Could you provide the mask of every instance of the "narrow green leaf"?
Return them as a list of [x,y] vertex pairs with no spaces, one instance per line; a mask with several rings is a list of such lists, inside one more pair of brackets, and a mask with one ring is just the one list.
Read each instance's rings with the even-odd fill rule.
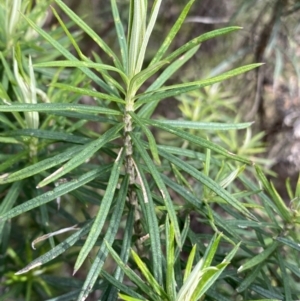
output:
[[[159,89],[180,67],[184,64],[196,53],[200,46],[196,46],[187,52],[183,55],[177,60],[175,61],[164,70],[158,77],[149,87],[146,91],[147,92],[148,92]],[[154,101],[144,105],[139,111],[138,114],[141,117],[148,118],[151,116],[155,109],[159,101]],[[141,99],[143,98],[142,96]]]
[[[4,214],[7,212],[13,207],[15,202],[19,196],[19,195],[22,191],[22,187],[23,183],[20,181],[12,184],[8,191],[7,191],[5,196],[1,202],[0,207],[0,215]],[[5,224],[4,222],[0,222],[0,245],[2,245],[2,249],[3,251],[4,232],[3,232],[5,229]]]
[[169,47],[174,38],[181,27],[191,7],[195,0],[190,0],[185,6],[180,15],[173,26],[172,27],[164,41],[158,51],[157,51],[150,64],[151,65],[159,61],[163,56]]
[[194,190],[192,186],[190,185],[189,181],[185,177],[174,164],[171,164],[172,170],[177,181],[177,183],[178,183],[183,186],[187,187],[191,192]]
[[[181,233],[181,239],[183,243],[185,242],[190,228],[190,216],[188,215],[185,217],[185,221],[184,226]],[[176,246],[175,257],[175,261],[178,260],[179,256],[179,255],[181,251],[178,246]]]
[[228,124],[224,123],[204,122],[199,122],[180,120],[158,120],[160,123],[165,124],[178,128],[191,129],[206,130],[215,131],[213,130],[219,131],[244,129],[250,127],[253,123],[254,122],[242,123],[232,123]]
[[252,162],[251,161],[247,159],[234,154],[230,152],[224,148],[207,140],[196,135],[191,134],[184,131],[160,122],[161,121],[155,121],[147,119],[141,119],[142,122],[166,131],[186,140],[194,144],[203,148],[207,148],[220,154],[226,157],[227,158],[244,163],[251,166]]
[[110,129],[106,132],[99,138],[93,141],[86,145],[84,149],[53,173],[38,184],[36,188],[40,188],[56,180],[67,173],[74,169],[78,166],[83,163],[108,142],[114,139],[118,136],[117,134],[123,126],[123,124],[119,124]]
[[[155,0],[153,4],[149,22],[147,26],[145,34],[143,38],[141,46],[139,50],[135,71],[136,73],[140,71],[144,62],[145,54],[150,37],[154,27],[162,0]],[[152,64],[153,66],[156,64]]]
[[[77,61],[78,59],[73,55],[62,45],[56,40],[50,36],[47,32],[42,29],[33,21],[24,15],[22,15],[33,29],[37,32],[55,48],[65,57],[71,61]],[[85,74],[97,84],[109,93],[110,93],[114,94],[112,90],[107,84],[88,68],[80,68],[81,71]]]
[[0,176],[0,184],[14,182],[32,176],[66,161],[71,158],[80,151],[81,151],[84,146],[76,146],[68,149],[50,158],[48,158],[37,163],[26,167],[13,173],[6,174],[2,176]]
[[5,221],[19,215],[32,209],[40,206],[74,190],[93,180],[97,177],[108,171],[111,167],[110,165],[92,170],[84,174],[75,180],[70,181],[65,183],[58,186],[52,190],[38,196],[13,208],[5,213],[0,215],[0,222]]
[[141,128],[144,133],[147,137],[149,143],[149,147],[154,161],[157,165],[161,165],[160,159],[159,159],[157,147],[155,138],[154,137],[150,130],[148,129],[137,115],[132,112],[130,114],[133,119]]
[[244,73],[260,66],[264,64],[261,63],[252,64],[243,66],[229,71],[217,76],[210,78],[202,80],[180,84],[170,86],[166,86],[154,91],[144,93],[135,97],[140,100],[135,102],[135,107],[137,108],[144,103],[153,102],[151,101],[156,101],[170,97],[175,96],[191,91],[202,88],[206,86],[209,86],[215,83],[223,81],[227,79]]
[[100,114],[115,115],[121,115],[121,113],[115,110],[97,106],[83,105],[79,104],[61,103],[39,103],[37,104],[22,104],[0,105],[0,112],[30,112],[34,111],[39,112],[45,112],[66,111],[84,113]]
[[20,182],[13,183],[10,188],[6,193],[5,197],[2,200],[0,206],[0,215],[2,215],[8,211],[12,208],[21,190],[23,183],[24,182],[18,181]]
[[157,294],[162,298],[165,299],[167,298],[167,294],[165,293],[163,289],[158,283],[155,278],[151,273],[144,262],[142,260],[134,250],[131,250],[131,254],[133,259],[137,265],[139,270],[141,273],[145,278],[146,279],[148,284],[155,292]]
[[186,282],[188,278],[191,273],[193,266],[194,261],[197,247],[196,243],[192,248],[192,249],[189,255],[185,269],[183,281],[184,283]]
[[182,246],[179,227],[176,215],[176,212],[171,199],[168,191],[156,167],[149,156],[137,137],[136,137],[134,133],[131,133],[131,136],[138,151],[141,156],[146,164],[161,194],[165,203],[170,219],[174,227],[176,241],[179,247],[183,247]]
[[53,6],[50,6],[52,12],[62,28],[67,35],[72,44],[76,51],[79,57],[81,58],[85,57],[82,53],[79,46],[73,36],[68,29],[68,28],[64,23]]
[[[114,210],[112,215],[110,219],[110,222],[105,234],[104,239],[108,244],[112,245],[115,239],[116,234],[117,234],[123,213],[124,208],[127,194],[129,179],[128,181],[128,177],[125,177],[122,182],[117,198]],[[85,281],[81,289],[81,293],[79,295],[78,300],[84,301],[88,296],[92,289],[95,283],[104,264],[108,254],[108,250],[105,245],[106,244],[102,243],[94,261],[92,265],[89,269],[87,276],[85,277]]]
[[174,272],[175,258],[175,244],[174,229],[173,225],[169,223],[169,219],[167,216],[165,224],[166,236],[166,259],[167,263],[166,280],[166,292],[170,300],[175,300],[176,292],[176,284]]
[[85,144],[91,141],[91,139],[89,138],[84,137],[71,134],[64,132],[59,132],[47,130],[31,129],[23,129],[21,130],[11,131],[4,133],[5,135],[15,137],[25,136],[29,137],[33,137],[37,138],[46,139],[57,141],[62,141],[69,142],[77,144]]
[[[1,164],[0,165],[0,172],[4,171],[11,168],[16,162],[20,162],[20,160],[26,157],[27,159],[28,153],[30,151],[26,150],[24,151],[23,151],[11,156],[7,159]],[[6,176],[7,175],[2,175],[1,178],[5,178]]]
[[[185,149],[181,147],[176,147],[165,145],[157,145],[158,149],[160,149],[166,152],[176,155],[182,156],[193,159],[196,159],[197,161],[204,162],[206,161],[206,155],[198,151],[191,150]],[[211,158],[209,162],[213,162],[216,166],[220,166],[221,165],[218,159]]]
[[[222,230],[230,234],[231,240],[231,242],[235,242],[236,243],[243,240],[242,239],[238,234],[238,231],[232,227],[231,228],[229,224],[227,224],[227,219],[224,218],[219,215],[215,212],[212,212],[213,219],[213,223],[219,228],[224,229]],[[228,235],[226,239],[228,240]],[[226,209],[228,208],[223,208]]]
[[[133,234],[135,219],[135,209],[132,205],[129,212],[127,216],[126,227],[125,225],[124,233],[122,239],[122,245],[121,252],[119,252],[121,260],[126,265],[129,259],[131,244],[132,244]],[[121,268],[120,266],[117,266],[114,273],[113,278],[116,281],[122,281],[124,277],[124,272]],[[114,287],[110,290],[109,295],[107,298],[107,301],[112,301],[116,300],[117,296],[117,287],[115,284]],[[133,296],[140,297],[139,295],[135,293],[136,294],[131,293],[130,295]],[[122,291],[126,293],[126,292],[123,288]]]
[[192,194],[191,194],[190,190],[187,189],[183,186],[173,181],[167,176],[162,174],[162,178],[166,185],[169,187],[181,196],[189,203],[198,210],[203,211],[201,210],[203,205],[203,204],[200,197],[198,198]]
[[92,220],[88,222],[82,227],[82,228],[70,236],[62,242],[43,255],[34,260],[29,264],[25,267],[17,272],[16,271],[16,275],[19,275],[27,272],[34,268],[42,265],[52,260],[57,257],[68,249],[72,246],[82,237],[86,235],[89,231],[91,227]]
[[122,69],[122,66],[118,58],[112,50],[94,30],[90,27],[78,16],[65,4],[60,0],[55,0],[56,3],[70,18],[72,20],[87,34],[91,37],[106,54],[112,59],[114,63],[117,68]]
[[125,34],[124,28],[120,18],[118,8],[116,2],[116,0],[111,0],[111,6],[114,19],[114,21],[117,33],[121,54],[123,66],[126,75],[127,73],[128,75],[128,47],[126,39]]
[[[140,298],[141,298],[141,300],[147,301],[147,300],[142,298],[142,296],[137,293],[132,289],[127,286],[129,285],[126,285],[121,282],[114,277],[112,276],[104,270],[101,270],[101,276],[104,278],[115,287],[120,291],[121,291],[133,297]],[[115,298],[113,301],[116,300]]]
[[86,258],[93,247],[103,227],[110,209],[112,201],[114,197],[120,174],[120,170],[123,162],[124,154],[123,148],[121,149],[114,163],[106,190],[101,202],[101,204],[94,222],[84,245],[80,251],[75,264],[74,269],[73,275],[76,273],[83,263]]
[[155,206],[152,197],[150,188],[148,184],[147,179],[140,165],[137,160],[134,162],[136,170],[137,176],[139,180],[142,190],[142,194],[143,198],[142,198],[141,202],[143,202],[145,207],[147,224],[150,238],[153,272],[154,277],[161,286],[163,279],[162,266],[162,257],[163,259],[162,249],[160,241],[160,237],[159,226],[155,210]]
[[219,234],[218,236],[215,234],[212,239],[211,239],[209,244],[206,249],[206,251],[203,257],[204,262],[203,264],[203,268],[208,268],[212,263],[213,259],[215,255],[221,239],[222,235]]
[[128,81],[127,77],[123,71],[114,67],[109,65],[96,63],[88,61],[73,61],[65,60],[61,61],[57,60],[58,61],[44,62],[34,64],[34,66],[39,68],[54,67],[77,67],[79,68],[84,67],[96,69],[96,70],[101,72],[103,70],[113,71],[119,74],[124,81],[126,85]]
[[[0,115],[0,123],[4,124],[10,128],[14,130],[18,129],[17,128],[17,126],[10,121],[6,116],[7,115],[1,114]],[[0,106],[1,108],[1,104]]]
[[285,265],[295,276],[300,277],[300,271],[298,266],[294,264],[291,264],[287,262],[285,262]]
[[256,221],[252,221],[237,219],[226,219],[226,223],[232,228],[246,229],[249,228],[263,228],[267,227],[274,228],[278,229],[277,226],[272,223]]
[[186,172],[206,186],[227,202],[230,205],[251,219],[256,220],[257,220],[255,216],[246,209],[244,205],[237,200],[228,192],[220,186],[210,178],[206,176],[201,172],[197,170],[197,169],[181,160],[172,155],[168,154],[163,151],[160,150],[159,153],[165,158]]
[[191,300],[191,297],[197,286],[200,280],[203,276],[204,272],[202,268],[203,264],[203,259],[200,259],[193,269],[184,282],[184,284],[180,289],[177,295],[176,300],[176,301],[180,301]]
[[147,9],[144,1],[137,0],[133,0],[131,6],[132,19],[129,25],[130,36],[129,51],[129,60],[128,62],[129,66],[128,71],[129,69],[129,78],[133,78],[132,77],[141,70],[136,71],[137,61],[140,49],[145,32],[146,22],[147,17],[146,13]]
[[251,274],[247,275],[236,289],[237,292],[240,293],[244,291],[257,279],[258,279],[259,274],[262,267],[262,264],[258,264],[250,273]]
[[103,99],[118,103],[120,103],[124,104],[125,102],[124,100],[118,97],[111,95],[95,91],[90,89],[82,88],[77,87],[65,84],[55,83],[51,85],[53,86],[60,89],[72,92],[78,94],[82,95],[86,95],[94,97],[101,99]]
[[180,55],[185,52],[205,41],[231,32],[241,29],[241,27],[235,26],[230,26],[232,27],[227,27],[211,31],[199,36],[191,40],[176,50],[164,59],[171,61],[173,60]]
[[255,167],[258,177],[262,183],[267,192],[271,197],[273,202],[275,203],[277,210],[276,210],[285,221],[286,222],[290,222],[291,218],[291,214],[289,210],[280,196],[272,184],[268,181],[261,168],[257,165],[255,165]]
[[129,86],[129,92],[127,92],[131,95],[135,95],[137,90],[141,87],[143,83],[147,80],[168,62],[166,61],[162,61],[150,66],[136,74],[130,81]]
[[119,292],[119,296],[122,300],[129,301],[142,301],[147,299],[140,299],[127,296],[120,293]]
[[1,82],[0,83],[0,95],[1,101],[6,102],[11,102],[11,100],[7,93],[5,88],[3,86]]
[[251,285],[251,290],[252,290],[262,296],[272,300],[274,299],[276,301],[280,301],[284,300],[284,297],[281,293],[277,292],[268,290],[270,289],[265,289],[264,287],[257,285],[253,285],[255,284]]
[[[123,86],[119,83],[120,81],[118,78],[116,79],[110,75],[108,71],[104,70],[101,70],[100,72],[103,77],[105,81],[110,87],[114,92],[114,95],[120,97],[120,92],[125,95],[126,94]],[[96,62],[100,64],[104,64],[103,63],[99,55],[95,52],[93,52],[93,56],[94,56]],[[128,84],[128,80],[127,76],[124,80],[124,81],[126,84],[126,88]],[[91,62],[93,62],[90,60],[85,60]]]
[[154,290],[149,289],[149,286],[132,270],[128,265],[124,264],[118,255],[109,244],[107,244],[107,248],[108,248],[111,255],[116,262],[121,268],[131,281],[138,286],[138,288],[153,300],[160,300],[159,295],[155,294]]
[[280,237],[280,236],[276,238],[276,241],[278,241],[283,244],[288,246],[298,251],[300,251],[300,243],[297,243],[287,238],[283,237]]
[[207,272],[204,274],[197,287],[193,294],[191,301],[195,301],[199,300],[214,283],[220,276],[226,267],[227,267],[231,260],[237,252],[239,248],[240,244],[237,244],[232,250],[229,254],[227,254],[223,261],[218,265],[217,265],[215,269],[209,268],[207,268]]
[[[36,249],[35,245],[38,243],[48,239],[50,239],[54,236],[59,235],[63,233],[71,231],[76,231],[80,229],[78,227],[77,229],[77,224],[70,227],[63,228],[59,230],[48,233],[44,235],[40,236],[32,241],[31,245],[32,249]],[[45,206],[41,206],[42,218],[42,224],[47,225],[49,222],[48,214],[47,214]],[[44,219],[43,216],[45,216],[45,214],[47,219]],[[54,247],[53,243],[52,242],[51,246]],[[51,241],[50,242],[51,244]]]
[[196,301],[200,299],[205,293],[213,284],[217,279],[220,274],[220,269],[222,272],[229,263],[221,263],[216,267],[212,267],[206,268],[204,273],[200,280],[198,285],[197,286],[190,299],[192,301]]
[[288,274],[286,270],[285,264],[285,260],[283,259],[281,254],[277,250],[277,262],[279,263],[279,267],[281,271],[282,281],[283,282],[284,294],[285,298],[283,299],[286,301],[293,301],[291,290],[291,283]]
[[278,248],[279,243],[278,242],[274,242],[271,244],[262,252],[249,260],[241,266],[240,266],[238,270],[237,270],[239,273],[246,270],[247,269],[251,268],[256,265],[266,261],[269,256]]

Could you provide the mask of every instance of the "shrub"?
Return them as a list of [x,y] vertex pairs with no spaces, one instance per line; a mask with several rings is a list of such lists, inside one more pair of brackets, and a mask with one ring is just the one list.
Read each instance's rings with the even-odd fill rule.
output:
[[[227,149],[190,131],[245,129],[252,123],[207,123],[200,121],[154,119],[153,112],[162,99],[173,97],[220,82],[258,67],[260,63],[243,66],[211,78],[171,85],[167,82],[198,50],[201,43],[209,39],[236,31],[240,28],[233,26],[212,31],[197,37],[175,50],[168,52],[169,46],[179,30],[193,2],[188,1],[174,25],[148,64],[144,60],[153,28],[156,22],[161,1],[155,1],[148,16],[147,1],[130,1],[127,32],[115,0],[111,0],[111,8],[114,19],[120,55],[116,54],[99,35],[60,0],[54,1],[73,22],[66,25],[52,6],[52,10],[69,40],[62,38],[60,28],[47,32],[37,24],[31,11],[25,11],[20,22],[34,29],[40,35],[27,43],[17,42],[24,30],[21,24],[12,52],[7,45],[2,54],[1,107],[1,141],[2,157],[0,182],[3,199],[0,209],[2,263],[1,280],[5,287],[2,298],[24,298],[28,300],[85,300],[93,291],[100,290],[99,300],[115,300],[119,297],[124,300],[222,300],[263,298],[292,300],[300,290],[293,276],[299,276],[296,267],[298,257],[281,252],[288,247],[298,251],[295,228],[299,218],[296,204],[299,188],[294,195],[289,188],[290,194],[294,199],[292,208],[288,208],[257,166],[257,175],[269,196],[265,194],[252,178],[242,172],[246,165],[253,165],[249,158],[233,154]],[[94,40],[108,58],[102,58],[95,53],[92,60],[83,54],[69,28],[73,23]],[[186,148],[157,142],[154,132],[167,132],[197,148]],[[66,261],[69,267],[74,261],[73,275],[83,272],[77,280],[61,270]],[[191,214],[197,217],[192,222],[199,222],[196,230],[190,221]],[[76,231],[59,240],[56,236],[70,231]],[[20,6],[12,6],[11,9],[15,16]],[[2,16],[11,8],[7,1]],[[118,263],[116,267],[109,261],[109,255]],[[76,51],[76,56],[70,52],[70,42]],[[47,238],[50,243],[34,246]],[[92,104],[85,103],[83,96],[88,96]],[[90,254],[91,262],[83,267]],[[55,50],[47,52],[50,44]],[[104,266],[109,264],[110,272]]]

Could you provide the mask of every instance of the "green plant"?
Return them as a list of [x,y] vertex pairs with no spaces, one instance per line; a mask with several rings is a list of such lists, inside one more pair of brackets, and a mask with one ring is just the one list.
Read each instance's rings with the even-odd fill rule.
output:
[[[80,18],[60,0],[54,0],[65,14],[98,44],[108,58],[100,58],[96,53],[91,60],[81,52],[77,42],[54,8],[52,10],[77,53],[77,58],[56,39],[52,32],[48,33],[27,16],[22,16],[33,29],[67,59],[41,60],[28,65],[29,80],[15,72],[16,86],[23,92],[19,98],[6,87],[0,110],[4,120],[1,143],[5,144],[4,155],[9,159],[1,164],[0,191],[5,195],[0,210],[1,247],[5,256],[15,261],[12,266],[20,270],[13,276],[7,263],[2,274],[4,284],[13,288],[5,293],[5,299],[12,295],[24,297],[28,300],[40,300],[58,296],[49,300],[85,300],[93,291],[100,290],[101,295],[94,298],[105,300],[116,300],[118,295],[125,300],[178,300],[218,299],[229,300],[233,290],[242,284],[238,291],[243,298],[282,298],[283,293],[289,301],[300,291],[296,283],[289,290],[279,246],[273,235],[281,233],[282,228],[299,221],[290,219],[291,213],[257,167],[258,175],[273,200],[269,199],[253,182],[242,176],[243,165],[231,170],[230,162],[236,161],[248,165],[253,164],[249,159],[234,154],[219,145],[187,131],[191,129],[204,130],[208,127],[202,122],[174,120],[157,120],[151,117],[156,107],[161,100],[205,87],[259,67],[259,63],[241,67],[211,78],[167,86],[167,80],[196,53],[201,43],[209,39],[239,30],[234,26],[212,31],[195,38],[168,54],[169,46],[179,30],[193,2],[189,1],[155,55],[145,64],[145,57],[152,31],[156,21],[161,1],[155,1],[148,16],[147,1],[131,0],[130,4],[127,35],[120,19],[116,0],[110,0],[120,49],[120,57]],[[48,80],[47,103],[33,102],[35,92],[44,81],[34,82],[34,70],[54,69],[56,76]],[[151,128],[167,132],[204,150],[200,151],[157,143]],[[22,226],[23,217],[27,236],[22,242],[30,254],[14,255],[8,236]],[[62,265],[65,257],[71,265],[75,259],[73,275],[83,270],[84,279],[77,280],[68,275],[60,275],[56,268],[58,263]],[[209,231],[196,234],[189,222],[189,214],[196,212],[201,225],[209,225]],[[110,253],[118,264],[111,275],[105,271],[105,266]],[[265,222],[263,207],[252,200],[258,194],[266,203],[266,211],[271,221]],[[13,63],[16,71],[25,64],[19,58],[22,52],[16,48]],[[226,130],[249,127],[252,123],[236,124],[223,124]],[[28,247],[49,238],[50,243],[38,248],[37,255]],[[281,274],[268,269],[273,263],[273,255],[278,257]],[[236,180],[248,191],[231,191],[230,184]],[[267,274],[278,282],[278,288],[260,279]],[[250,237],[240,230],[240,225],[254,229]],[[81,104],[83,95],[91,97],[94,105]],[[76,231],[60,241],[55,236],[68,231]],[[271,213],[270,205],[283,220],[280,224]],[[241,278],[236,273],[251,269],[251,274]],[[24,256],[27,265],[20,269],[20,256]],[[65,253],[73,246],[79,246],[79,252]],[[275,229],[273,233],[260,229],[262,225]],[[223,125],[210,123],[210,128],[218,130]],[[25,102],[28,85],[31,103]],[[254,256],[262,246],[263,256]],[[90,254],[92,258],[84,269],[84,264]],[[196,181],[200,186],[197,192],[193,186]],[[42,274],[40,282],[36,285],[38,274]],[[216,206],[224,211],[223,215],[218,213]],[[211,166],[218,171],[211,175]],[[60,75],[68,71],[69,78]],[[183,252],[190,254],[187,261]],[[128,286],[125,273],[131,281]],[[228,216],[233,218],[229,227]],[[70,72],[69,68],[76,68],[76,72]],[[109,58],[113,64],[104,63]],[[24,281],[28,287],[19,286]],[[96,91],[90,82],[97,86]],[[230,264],[230,269],[223,271]]]

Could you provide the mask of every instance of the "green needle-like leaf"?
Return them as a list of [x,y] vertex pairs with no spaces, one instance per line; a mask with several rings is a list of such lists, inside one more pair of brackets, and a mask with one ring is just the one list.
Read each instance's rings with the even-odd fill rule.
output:
[[298,242],[295,242],[290,239],[284,237],[280,237],[280,236],[276,238],[277,241],[296,250],[299,251],[300,251],[300,246]]
[[228,27],[215,30],[212,31],[199,36],[191,40],[176,50],[168,56],[164,60],[171,61],[172,61],[183,53],[189,50],[203,42],[209,39],[210,39],[241,29],[241,27],[235,26],[230,26],[232,27]]
[[[143,202],[145,207],[147,222],[148,229],[150,238],[152,260],[153,264],[153,274],[157,282],[162,285],[163,276],[162,269],[162,257],[163,259],[162,249],[160,241],[160,237],[159,226],[155,210],[155,206],[152,197],[150,188],[148,184],[147,179],[140,165],[136,159],[135,165],[137,174],[137,178],[139,179],[142,190],[142,198],[141,202]],[[139,192],[137,196],[140,196]]]
[[111,0],[112,14],[113,12],[114,21],[117,33],[121,54],[123,66],[126,75],[127,73],[128,75],[128,47],[125,35],[125,33],[123,25],[121,21],[118,9],[116,2],[116,0]]
[[158,153],[156,142],[154,137],[150,130],[149,130],[147,126],[145,126],[143,122],[137,115],[132,112],[130,115],[131,115],[133,119],[141,128],[145,135],[146,135],[149,142],[149,147],[155,163],[158,165],[162,164],[161,163],[159,158]]
[[106,132],[99,138],[94,141],[89,143],[85,148],[70,160],[53,173],[38,184],[37,187],[40,188],[52,182],[74,169],[78,166],[83,163],[93,155],[97,151],[107,143],[112,140],[118,137],[118,133],[124,125],[122,124],[118,124]]
[[166,259],[167,263],[166,280],[166,291],[168,296],[171,300],[175,300],[176,292],[176,284],[174,271],[175,257],[175,247],[174,230],[173,225],[169,223],[169,221],[168,217],[167,217],[165,225],[166,233]]
[[63,90],[69,91],[74,93],[82,95],[86,95],[98,98],[124,104],[125,102],[124,100],[118,97],[111,95],[95,91],[91,89],[88,89],[76,87],[69,85],[57,83],[51,85],[54,87],[59,88]]
[[[120,188],[113,213],[110,219],[110,222],[105,234],[104,239],[108,244],[112,245],[119,228],[119,225],[122,217],[125,204],[128,187],[129,182],[128,177],[125,177]],[[81,292],[78,298],[78,300],[84,301],[87,298],[94,285],[105,262],[106,258],[108,254],[108,250],[105,245],[106,244],[102,243],[94,261],[90,268],[85,280],[84,284],[82,287]]]
[[[215,83],[224,81],[224,80],[244,73],[260,66],[264,64],[259,63],[255,64],[252,64],[237,68],[217,76],[211,78],[198,81],[175,85],[171,86],[167,86],[151,92],[142,94],[135,97],[140,99],[135,103],[135,107],[137,108],[144,103],[147,103],[152,101],[156,101],[170,97],[175,96],[208,86],[209,86]],[[149,96],[146,95],[149,94]]]
[[[158,77],[149,87],[146,91],[147,92],[148,92],[159,89],[180,67],[184,64],[198,51],[199,47],[198,45],[187,52],[178,59],[176,60],[163,71]],[[151,116],[155,109],[159,101],[156,101],[145,104],[139,111],[138,114],[141,117],[148,118]]]
[[[97,106],[83,105],[79,104],[61,103],[49,103],[27,104],[22,104],[0,105],[0,112],[30,112],[34,111],[39,112],[56,112],[63,111],[74,112],[85,113],[115,115],[122,115],[119,111],[114,110]],[[95,96],[94,94],[90,96]]]
[[71,158],[84,148],[82,147],[84,146],[76,146],[68,149],[50,158],[48,158],[37,163],[26,167],[16,172],[0,176],[0,184],[14,182],[32,176],[66,161]]
[[143,276],[144,276],[151,288],[152,289],[161,297],[165,299],[167,298],[167,294],[165,293],[163,289],[158,283],[155,277],[153,277],[153,276],[149,270],[146,265],[134,250],[131,250],[131,254],[134,260],[137,265],[139,270]]
[[285,221],[286,222],[290,222],[291,218],[291,214],[289,210],[279,194],[278,193],[273,185],[269,182],[259,166],[255,164],[255,168],[258,176],[263,185],[267,192],[271,197],[276,206],[276,210]]
[[244,129],[250,127],[253,123],[254,122],[240,123],[231,123],[229,124],[225,123],[205,122],[199,122],[180,120],[159,120],[158,122],[172,126],[176,128],[193,129],[201,130],[220,131],[225,131],[237,129]]
[[151,175],[153,178],[158,188],[159,189],[164,201],[170,218],[170,220],[174,227],[176,241],[179,247],[181,248],[182,246],[180,234],[180,231],[177,219],[176,212],[168,191],[161,177],[161,176],[153,162],[135,134],[131,133],[132,140],[133,140],[136,148],[139,153],[147,166]]
[[[37,32],[55,48],[65,57],[71,61],[78,61],[78,59],[73,55],[62,45],[45,31],[42,29],[33,21],[24,15],[23,16],[33,29]],[[110,93],[114,94],[110,87],[101,79],[94,73],[89,69],[85,67],[80,67],[80,70],[85,74],[97,84],[109,93]]]
[[241,266],[239,268],[237,271],[240,272],[244,271],[263,262],[265,262],[265,265],[268,257],[278,248],[279,242],[276,242],[276,241],[271,244],[262,252],[249,260]]
[[91,227],[92,221],[88,221],[81,229],[77,231],[55,247],[43,255],[33,261],[25,267],[16,273],[16,275],[19,275],[27,272],[34,268],[42,265],[52,260],[57,257],[68,249],[72,246],[82,237],[86,235],[89,231]]
[[87,238],[85,243],[80,252],[76,261],[73,274],[75,274],[81,266],[91,250],[94,246],[97,239],[104,225],[111,206],[112,201],[114,197],[120,174],[120,170],[123,162],[124,154],[123,148],[121,149],[118,156],[115,161],[113,166],[107,187],[104,195],[98,212],[92,227]]
[[69,142],[77,144],[83,144],[87,143],[91,141],[91,139],[89,138],[84,137],[66,133],[64,132],[60,132],[44,130],[34,129],[26,129],[22,130],[19,130],[7,132],[6,131],[5,135],[14,137],[18,137],[23,136],[39,138],[43,139],[47,139],[57,141],[62,141]]
[[106,244],[112,257],[121,268],[128,277],[134,284],[138,286],[139,289],[148,295],[151,299],[152,300],[160,300],[160,298],[154,291],[154,290],[149,289],[149,285],[148,285],[131,269],[128,265],[124,264],[118,255],[114,250],[109,244]]
[[[128,285],[123,284],[104,270],[101,271],[101,275],[104,278],[116,288],[120,291],[121,291],[133,297],[139,298],[144,301],[148,301],[147,300],[142,298],[142,296],[137,293],[132,289],[128,287]],[[107,299],[110,300],[116,300],[114,299]]]
[[107,55],[112,58],[113,61],[116,67],[122,70],[122,66],[118,58],[112,50],[103,40],[99,35],[97,35],[95,31],[90,27],[79,17],[65,4],[60,0],[55,0],[56,3],[79,27],[83,29],[83,31],[91,37]]
[[181,27],[191,7],[195,0],[190,0],[186,5],[183,10],[182,10],[180,15],[168,34],[158,51],[156,53],[150,64],[151,65],[159,61],[163,56],[167,50]]
[[157,17],[162,0],[155,0],[153,4],[149,22],[147,26],[145,34],[143,38],[141,46],[139,50],[136,66],[135,72],[137,73],[141,70],[143,62],[144,62],[145,54],[150,37],[153,29],[156,22]]
[[191,300],[195,301],[199,300],[214,283],[220,276],[224,270],[228,265],[234,256],[237,252],[239,248],[240,244],[237,244],[224,259],[220,264],[216,266],[216,270],[211,268],[207,268],[206,267],[207,271],[203,276],[198,286],[194,292]]
[[247,210],[245,206],[233,197],[229,192],[224,189],[214,181],[203,173],[199,171],[195,168],[189,164],[181,160],[176,157],[161,150],[158,152],[166,159],[175,165],[179,168],[186,172],[199,181],[204,185],[210,189],[223,199],[230,205],[242,213],[250,219],[257,220],[255,216]]
[[111,167],[111,165],[99,168],[90,171],[84,174],[75,180],[70,181],[62,184],[58,186],[52,190],[40,195],[36,197],[13,208],[5,213],[0,215],[0,222],[2,222],[19,215],[32,209],[40,206],[74,190],[93,180],[102,174],[108,171]]
[[166,61],[162,61],[152,65],[136,74],[130,81],[128,90],[128,94],[133,95],[135,95],[137,90],[142,86],[142,84],[160,69],[168,62]]
[[[22,191],[22,189],[23,183],[20,181],[12,184],[10,188],[1,202],[0,209],[0,216],[4,214],[10,210],[13,206],[19,196]],[[5,224],[4,222],[0,222],[0,243],[2,246],[3,248],[3,244],[4,236],[5,234],[3,230],[5,229]]]
[[207,148],[220,154],[226,157],[246,164],[251,165],[252,163],[251,161],[245,158],[235,155],[224,148],[207,140],[195,135],[193,135],[181,130],[168,125],[165,123],[161,123],[160,121],[156,121],[147,119],[143,119],[141,120],[145,123],[156,127],[167,131],[190,142],[203,148]]

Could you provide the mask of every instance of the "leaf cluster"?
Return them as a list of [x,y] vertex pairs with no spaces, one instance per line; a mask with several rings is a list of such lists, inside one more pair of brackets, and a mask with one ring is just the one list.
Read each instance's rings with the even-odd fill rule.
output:
[[[236,124],[181,120],[158,120],[152,114],[161,100],[204,88],[259,67],[260,63],[243,66],[213,77],[177,84],[168,84],[168,80],[198,51],[200,44],[210,39],[237,31],[239,27],[231,26],[206,33],[192,39],[174,51],[169,51],[169,47],[180,29],[194,1],[189,0],[149,64],[145,64],[145,56],[162,0],[155,0],[148,15],[148,1],[130,0],[127,31],[120,16],[116,0],[110,0],[120,51],[119,57],[105,41],[61,0],[54,0],[60,8],[83,32],[91,37],[112,63],[107,64],[95,53],[91,59],[83,54],[68,24],[64,23],[54,7],[50,8],[60,24],[60,30],[45,31],[26,10],[21,14],[22,22],[37,32],[39,41],[43,40],[53,47],[52,58],[34,55],[16,44],[9,60],[1,51],[3,68],[1,80],[1,135],[0,190],[3,197],[0,208],[0,245],[4,255],[1,259],[1,279],[6,287],[2,299],[20,295],[27,300],[86,300],[91,293],[100,290],[99,300],[115,300],[119,297],[126,300],[229,300],[233,294],[246,300],[264,298],[294,300],[299,292],[299,286],[294,279],[299,276],[297,270],[297,256],[285,256],[282,251],[286,248],[299,251],[294,230],[299,221],[297,206],[288,208],[258,166],[257,177],[264,187],[266,193],[243,173],[245,165],[253,165],[249,158],[234,154],[230,150],[191,131],[240,129],[249,127],[251,123]],[[184,148],[157,142],[154,130],[171,134],[192,147]],[[74,265],[73,275],[85,270],[83,280],[76,280],[69,275],[59,276],[57,268],[65,260]],[[210,231],[195,231],[190,222],[190,215],[194,215],[200,227],[208,226]],[[105,267],[110,255],[118,265],[109,274]],[[56,36],[62,29],[67,38],[67,48]],[[289,191],[294,200],[298,199],[299,187],[294,194],[290,187]],[[14,251],[11,241],[19,241],[18,250]],[[84,264],[88,258],[92,259],[85,269]],[[70,45],[76,50],[76,56],[70,51]],[[63,239],[56,237],[70,231]],[[23,226],[26,231],[17,234]],[[38,244],[49,239],[49,243]],[[84,103],[87,98],[92,104]]]

